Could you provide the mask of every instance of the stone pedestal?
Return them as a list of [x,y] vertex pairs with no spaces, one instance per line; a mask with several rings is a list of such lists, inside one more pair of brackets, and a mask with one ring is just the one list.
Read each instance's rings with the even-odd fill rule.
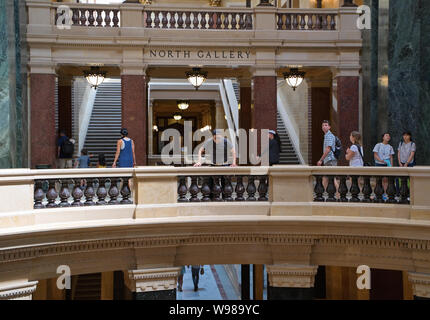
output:
[[177,281],[180,271],[180,267],[173,267],[169,268],[144,269],[128,271],[125,275],[125,284],[133,293],[135,300],[176,300],[176,289]]
[[[121,75],[122,101],[122,127],[128,128],[129,137],[134,140],[136,160],[136,165],[142,166],[147,164],[147,92],[146,79],[144,75],[127,75]],[[118,132],[118,138],[121,136]]]
[[408,275],[409,280],[412,284],[414,299],[417,300],[430,300],[430,274],[409,272],[409,277]]
[[34,168],[39,164],[47,164],[55,168],[56,156],[56,140],[58,136],[55,127],[55,80],[56,76],[53,74],[40,74],[32,73],[30,76],[30,89],[31,137],[31,167]]
[[314,281],[318,266],[294,265],[266,265],[269,283],[268,292],[268,300],[311,300],[314,296]]
[[21,282],[16,282],[1,284],[0,282],[0,300],[32,300],[32,295],[36,289],[38,281],[23,281]]

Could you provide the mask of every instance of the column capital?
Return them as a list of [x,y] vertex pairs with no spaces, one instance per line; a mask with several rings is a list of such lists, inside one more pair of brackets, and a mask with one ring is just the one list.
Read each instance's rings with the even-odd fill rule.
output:
[[30,74],[55,74],[56,76],[56,67],[55,63],[49,62],[29,62],[28,65],[29,70]]
[[281,264],[277,265],[266,265],[270,286],[275,287],[305,288],[309,288],[314,286],[315,276],[317,272],[318,266],[302,265],[295,265]]
[[177,279],[180,273],[181,267],[171,267],[169,268],[143,269],[137,270],[130,270],[126,272],[125,281],[126,285],[131,291],[139,293],[140,292],[146,292],[166,290],[171,290],[176,289]]
[[250,77],[240,77],[237,79],[240,86],[241,87],[251,87],[252,83],[252,78]]
[[343,76],[350,76],[348,77],[354,76],[359,77],[360,75],[360,67],[358,66],[352,66],[348,67],[332,68],[331,69],[333,77],[334,78],[335,78]]
[[148,65],[144,64],[146,65],[131,63],[123,63],[120,67],[121,76],[124,75],[139,75],[146,76],[146,72],[148,67]]
[[24,281],[20,282],[15,282],[9,283],[4,285],[0,284],[0,300],[31,300],[33,294],[37,287],[38,281]]
[[409,272],[408,274],[408,278],[411,283],[412,283],[413,291],[414,296],[422,297],[426,298],[430,298],[430,274],[422,273]]

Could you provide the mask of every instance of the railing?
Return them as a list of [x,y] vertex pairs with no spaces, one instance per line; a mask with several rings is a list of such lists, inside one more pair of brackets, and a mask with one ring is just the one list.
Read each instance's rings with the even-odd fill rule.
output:
[[277,14],[277,30],[337,30],[337,22],[336,22],[338,15],[337,11],[326,11],[320,12],[316,10],[313,11],[309,10],[302,10],[298,12],[291,12],[291,9],[287,10],[279,10]]
[[203,11],[199,10],[175,10],[145,9],[144,15],[145,25],[146,28],[180,29],[205,29],[228,30],[253,30],[253,15],[252,11],[243,12],[211,11],[207,10]]
[[58,4],[55,5],[54,10],[55,17],[54,24],[58,25],[66,25],[69,23],[67,18],[70,18],[71,24],[72,26],[93,27],[111,27],[115,28],[120,27],[121,13],[119,6],[105,5],[97,5],[85,4],[84,6],[81,4],[76,4],[68,3],[66,4],[61,4],[61,8]]
[[[387,176],[353,175],[349,176],[345,175],[337,176],[332,175],[326,176],[318,175],[314,175],[315,182],[314,197],[314,202],[352,202],[373,203],[410,204],[410,188],[409,190],[410,178],[407,176]],[[327,188],[323,187],[323,179],[327,180]],[[388,185],[384,191],[383,181]],[[386,193],[386,198],[383,197]]]
[[[268,175],[259,176],[255,175],[214,175],[212,176],[178,176],[178,202],[203,202],[242,201],[268,201]],[[258,190],[258,196],[255,195]]]
[[50,179],[46,180],[40,179],[34,181],[34,209],[48,208],[90,206],[97,205],[105,205],[132,204],[133,202],[129,199],[131,194],[129,186],[129,177],[125,177],[119,178],[115,177],[109,178],[102,177],[98,178],[88,177],[77,178],[73,179],[65,177],[61,179]]

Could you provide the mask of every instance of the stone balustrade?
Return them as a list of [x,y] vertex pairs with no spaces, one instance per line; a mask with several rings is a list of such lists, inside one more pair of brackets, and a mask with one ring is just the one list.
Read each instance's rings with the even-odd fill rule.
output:
[[277,13],[277,30],[306,30],[310,31],[315,30],[337,30],[337,21],[338,12],[335,10],[324,10],[318,9],[296,10],[292,11],[292,9],[279,9]]

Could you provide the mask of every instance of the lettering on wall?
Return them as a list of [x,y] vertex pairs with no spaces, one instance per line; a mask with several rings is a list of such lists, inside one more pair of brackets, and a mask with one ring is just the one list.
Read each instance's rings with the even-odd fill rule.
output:
[[241,60],[246,61],[251,59],[251,51],[244,49],[234,49],[200,50],[193,51],[191,50],[167,49],[148,49],[147,54],[146,53],[147,58],[164,59],[173,59],[208,60]]

